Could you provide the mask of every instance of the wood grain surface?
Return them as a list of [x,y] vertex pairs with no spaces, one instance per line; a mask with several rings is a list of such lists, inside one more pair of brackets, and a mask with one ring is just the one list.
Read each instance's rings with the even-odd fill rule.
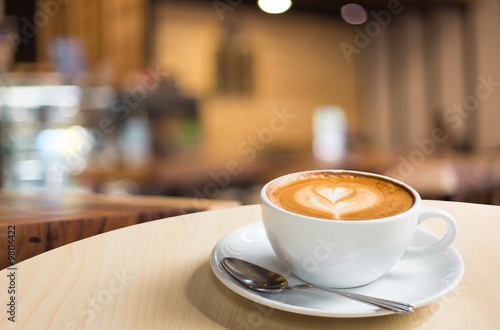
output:
[[[424,201],[424,205],[439,206],[451,212],[457,219],[459,231],[454,246],[462,256],[465,264],[465,274],[460,284],[450,293],[438,300],[420,308],[411,314],[349,319],[305,316],[281,311],[256,304],[234,293],[220,283],[211,270],[209,260],[212,249],[223,236],[246,224],[260,220],[260,207],[256,205],[189,214],[127,227],[81,240],[47,252],[15,265],[16,323],[9,322],[5,313],[0,322],[0,328],[34,329],[284,329],[495,329],[500,323],[500,314],[497,307],[500,303],[500,284],[498,280],[500,247],[500,207],[464,203]],[[10,282],[8,269],[0,272],[0,301],[6,307]],[[439,234],[444,229],[429,220],[422,226]]]
[[[16,259],[18,263],[41,253],[90,236],[131,225],[164,218],[218,208],[236,206],[240,204],[235,201],[227,201],[200,199],[151,196],[127,196],[123,195],[40,193],[0,190],[0,256],[7,256],[7,242],[6,238],[9,225],[16,227]],[[0,269],[6,268],[8,264],[8,259],[0,257]]]

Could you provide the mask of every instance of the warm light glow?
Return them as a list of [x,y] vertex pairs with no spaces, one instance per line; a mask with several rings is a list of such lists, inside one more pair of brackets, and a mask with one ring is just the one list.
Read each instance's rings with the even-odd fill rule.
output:
[[286,11],[290,8],[292,4],[290,0],[259,0],[258,3],[259,7],[265,12],[271,14],[278,14],[282,13]]
[[341,15],[344,20],[349,23],[355,25],[364,23],[367,19],[367,15],[365,9],[361,6],[357,4],[351,3],[352,4],[347,4],[342,7],[341,10]]

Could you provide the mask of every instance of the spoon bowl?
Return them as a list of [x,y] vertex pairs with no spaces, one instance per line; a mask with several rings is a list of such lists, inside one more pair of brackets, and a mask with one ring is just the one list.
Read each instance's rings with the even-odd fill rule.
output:
[[260,266],[238,258],[227,257],[222,259],[221,263],[225,270],[235,279],[244,286],[256,291],[269,292],[280,292],[284,290],[307,289],[334,294],[340,296],[360,302],[390,310],[399,313],[410,313],[414,311],[414,307],[411,304],[378,298],[343,291],[329,288],[321,287],[309,284],[305,284],[290,285],[284,276]]

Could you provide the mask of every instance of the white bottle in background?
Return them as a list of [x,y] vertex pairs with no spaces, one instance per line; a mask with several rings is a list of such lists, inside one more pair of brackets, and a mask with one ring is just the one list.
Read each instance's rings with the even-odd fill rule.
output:
[[346,119],[343,110],[337,106],[320,106],[315,110],[313,117],[313,151],[315,156],[320,160],[326,162],[338,162],[344,157],[346,150]]

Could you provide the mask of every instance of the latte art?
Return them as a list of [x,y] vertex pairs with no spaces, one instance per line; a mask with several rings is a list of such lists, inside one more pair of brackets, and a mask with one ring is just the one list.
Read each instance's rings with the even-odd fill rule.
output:
[[334,188],[326,186],[307,186],[302,189],[298,190],[295,195],[295,202],[306,208],[312,209],[326,213],[330,213],[333,219],[341,219],[343,215],[372,207],[377,203],[379,199],[376,193],[362,187],[357,187],[339,186]]
[[267,193],[270,200],[279,207],[292,212],[314,217],[339,220],[361,220],[382,218],[404,212],[413,205],[413,197],[402,187],[388,181],[366,176],[346,174],[338,174],[325,172],[325,174],[317,173],[309,175],[302,175],[270,186]]

